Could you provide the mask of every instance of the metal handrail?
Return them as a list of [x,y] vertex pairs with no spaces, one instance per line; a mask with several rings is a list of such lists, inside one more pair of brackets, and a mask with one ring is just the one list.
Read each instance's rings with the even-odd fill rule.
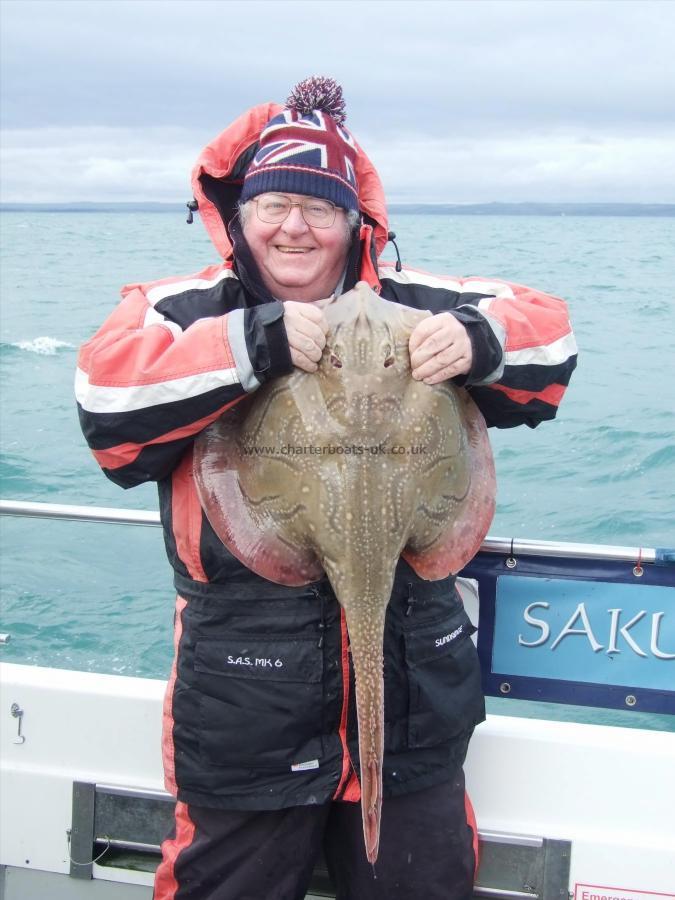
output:
[[159,513],[154,511],[125,509],[105,507],[70,505],[27,501],[7,500],[0,500],[0,515],[31,518],[42,518],[129,525],[157,526],[161,525]]
[[[504,538],[488,536],[481,545],[480,552],[504,555],[551,556],[559,558],[575,558],[635,562],[652,564],[658,561],[675,562],[675,554],[650,548],[628,547],[606,545]],[[42,518],[129,525],[156,526],[161,525],[159,513],[154,511],[71,505],[12,500],[0,500],[0,515],[35,518]]]

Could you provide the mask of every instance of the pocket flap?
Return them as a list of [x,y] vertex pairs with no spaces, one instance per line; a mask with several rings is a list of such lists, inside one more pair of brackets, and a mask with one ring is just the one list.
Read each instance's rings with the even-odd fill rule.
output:
[[435,658],[443,657],[453,652],[456,647],[478,630],[473,625],[464,609],[457,610],[452,616],[431,625],[422,627],[406,634],[406,658],[409,665],[413,665],[426,662]]
[[195,671],[226,677],[289,682],[316,683],[322,680],[322,654],[315,640],[282,640],[243,635],[226,639],[199,641],[195,647]]

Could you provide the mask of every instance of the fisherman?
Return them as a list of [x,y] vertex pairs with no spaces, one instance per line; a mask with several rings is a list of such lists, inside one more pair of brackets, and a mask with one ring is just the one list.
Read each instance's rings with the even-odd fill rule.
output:
[[[175,657],[164,701],[163,754],[166,786],[177,798],[174,833],[164,842],[155,884],[154,900],[290,900],[303,898],[322,847],[340,900],[465,900],[473,895],[476,837],[462,769],[471,733],[485,717],[479,666],[468,619],[452,579],[422,581],[402,559],[398,564],[385,630],[385,741],[382,832],[377,863],[371,867],[365,856],[361,822],[358,749],[353,682],[343,615],[326,578],[304,588],[283,587],[262,579],[233,557],[217,538],[201,508],[194,485],[191,450],[196,435],[259,386],[294,370],[316,371],[326,342],[325,302],[363,280],[388,300],[433,312],[414,329],[409,344],[413,378],[432,385],[450,379],[469,391],[490,427],[534,426],[554,416],[575,364],[576,352],[564,302],[540,292],[494,279],[439,277],[378,260],[390,236],[383,192],[376,170],[345,126],[341,88],[328,78],[311,78],[297,86],[283,107],[270,102],[247,111],[204,149],[192,173],[194,203],[223,261],[197,274],[124,287],[120,305],[80,352],[76,387],[82,430],[106,476],[125,488],[156,480],[167,551],[176,584]],[[282,660],[282,666],[250,666],[251,659]]]

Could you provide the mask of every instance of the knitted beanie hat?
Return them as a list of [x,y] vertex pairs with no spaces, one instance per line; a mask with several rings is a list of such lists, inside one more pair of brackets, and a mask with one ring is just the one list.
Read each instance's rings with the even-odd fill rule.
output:
[[354,138],[343,126],[345,116],[341,88],[333,79],[315,76],[304,80],[296,86],[286,102],[286,108],[268,122],[261,134],[257,151],[246,173],[241,198],[242,203],[262,193],[277,192],[300,194],[326,199],[347,210],[358,210],[358,191],[355,173],[355,162],[358,151]]

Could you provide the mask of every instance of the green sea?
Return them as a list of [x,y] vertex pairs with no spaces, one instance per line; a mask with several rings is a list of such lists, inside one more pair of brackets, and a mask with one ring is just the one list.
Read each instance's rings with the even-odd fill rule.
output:
[[[495,536],[649,547],[675,547],[675,299],[675,218],[586,216],[431,215],[396,215],[391,222],[404,262],[436,273],[498,277],[539,288],[567,299],[580,348],[579,366],[556,420],[534,429],[491,431],[499,482],[497,514],[490,533]],[[3,212],[0,216],[1,497],[68,504],[157,509],[152,485],[124,493],[100,474],[80,434],[73,397],[73,376],[78,345],[90,336],[116,304],[121,284],[193,272],[218,260],[198,219],[189,228],[179,212]],[[0,630],[11,637],[0,649],[0,660],[164,679],[170,667],[173,587],[159,529],[6,518],[0,519],[2,545]],[[492,710],[675,729],[672,717],[548,706],[491,700]]]

